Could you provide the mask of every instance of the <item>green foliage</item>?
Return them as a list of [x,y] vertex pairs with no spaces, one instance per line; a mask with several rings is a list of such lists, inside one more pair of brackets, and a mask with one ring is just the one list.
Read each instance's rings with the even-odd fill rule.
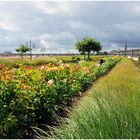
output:
[[17,52],[22,55],[21,56],[23,59],[23,54],[29,51],[31,51],[31,50],[27,45],[23,44],[21,44],[19,48],[16,49],[16,53]]
[[[83,70],[80,66],[76,65],[72,68],[67,64],[62,63],[54,65],[55,64],[49,64],[41,66],[36,68],[32,66],[26,66],[20,63],[17,68],[10,69],[1,64],[0,67],[0,95],[1,93],[0,100],[0,137],[9,138],[23,138],[32,136],[31,126],[39,127],[41,123],[42,124],[48,124],[48,125],[53,123],[55,118],[53,117],[57,114],[61,114],[63,107],[69,104],[74,96],[78,96],[90,86],[94,80],[108,71],[119,61],[112,60],[111,60],[98,68],[94,71],[92,65],[89,69]],[[98,74],[98,70],[100,71]]]
[[109,59],[107,60],[106,61],[106,62],[102,64],[102,66],[98,68],[93,69],[93,73],[94,73],[96,77],[100,77],[102,75],[106,74],[110,69],[114,67],[119,60],[115,59],[114,60],[110,59]]
[[97,52],[97,55],[108,55],[108,51],[107,53],[106,51],[100,52],[101,51]]
[[[139,91],[140,84],[140,80],[139,69],[133,64],[131,60],[127,60],[125,59],[118,65],[116,67],[109,75],[103,78],[96,83],[87,96],[85,96],[83,100],[77,105],[67,120],[60,120],[64,123],[58,128],[53,128],[49,136],[47,132],[42,134],[39,138],[64,139],[139,139],[140,135],[140,110],[139,105],[140,89]],[[108,65],[111,61],[109,59]]]
[[79,57],[73,56],[72,58],[72,62],[77,62],[81,60]]
[[99,52],[102,48],[101,47],[101,43],[95,39],[90,37],[86,37],[88,38],[85,38],[81,41],[78,40],[75,44],[76,49],[80,52],[80,53],[85,55],[86,51],[88,54],[88,60],[90,60],[90,53],[91,51],[95,52]]

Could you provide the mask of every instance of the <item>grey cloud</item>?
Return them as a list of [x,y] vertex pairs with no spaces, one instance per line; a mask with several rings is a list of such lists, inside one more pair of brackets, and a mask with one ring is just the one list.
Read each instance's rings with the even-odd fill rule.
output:
[[33,51],[38,51],[41,47],[46,47],[48,52],[68,52],[66,51],[74,52],[74,44],[77,39],[81,39],[87,36],[92,36],[96,38],[102,42],[104,50],[119,49],[117,48],[123,49],[125,40],[128,40],[128,45],[131,48],[138,48],[140,43],[140,2],[99,2],[91,1],[67,2],[59,1],[33,2],[28,1],[24,2],[17,2],[0,2],[0,51],[9,50],[14,51],[20,44],[25,42],[31,39],[36,43],[36,49]]

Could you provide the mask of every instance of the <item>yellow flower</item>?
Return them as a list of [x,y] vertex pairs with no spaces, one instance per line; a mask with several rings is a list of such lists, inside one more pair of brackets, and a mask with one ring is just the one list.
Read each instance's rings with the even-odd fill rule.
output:
[[65,68],[61,66],[60,69],[60,70],[64,70]]
[[48,68],[47,71],[52,71],[54,69],[52,68]]
[[17,65],[20,67],[24,65],[22,64]]

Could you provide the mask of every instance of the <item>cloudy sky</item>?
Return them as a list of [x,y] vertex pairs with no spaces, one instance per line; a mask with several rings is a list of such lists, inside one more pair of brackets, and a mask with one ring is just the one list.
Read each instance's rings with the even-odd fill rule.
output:
[[12,2],[4,1],[0,1],[0,52],[7,51],[14,51],[21,43],[25,43],[27,41],[32,40],[37,45],[33,52],[40,52],[40,49],[44,47],[47,53],[56,53],[73,52],[77,52],[74,47],[74,44],[77,39],[83,39],[84,37],[91,36],[102,42],[103,50],[109,51],[113,49],[123,49],[125,40],[128,40],[128,48],[140,48],[140,2],[111,2],[79,1],[75,2],[75,1],[41,1],[43,2],[35,1],[21,1],[10,1]]

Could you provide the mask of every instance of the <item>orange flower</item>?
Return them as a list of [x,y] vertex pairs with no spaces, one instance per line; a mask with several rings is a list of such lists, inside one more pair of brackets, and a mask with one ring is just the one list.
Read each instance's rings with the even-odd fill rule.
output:
[[32,66],[29,66],[24,69],[26,70],[31,70],[32,68]]
[[4,64],[0,64],[0,68],[1,70],[4,66]]

